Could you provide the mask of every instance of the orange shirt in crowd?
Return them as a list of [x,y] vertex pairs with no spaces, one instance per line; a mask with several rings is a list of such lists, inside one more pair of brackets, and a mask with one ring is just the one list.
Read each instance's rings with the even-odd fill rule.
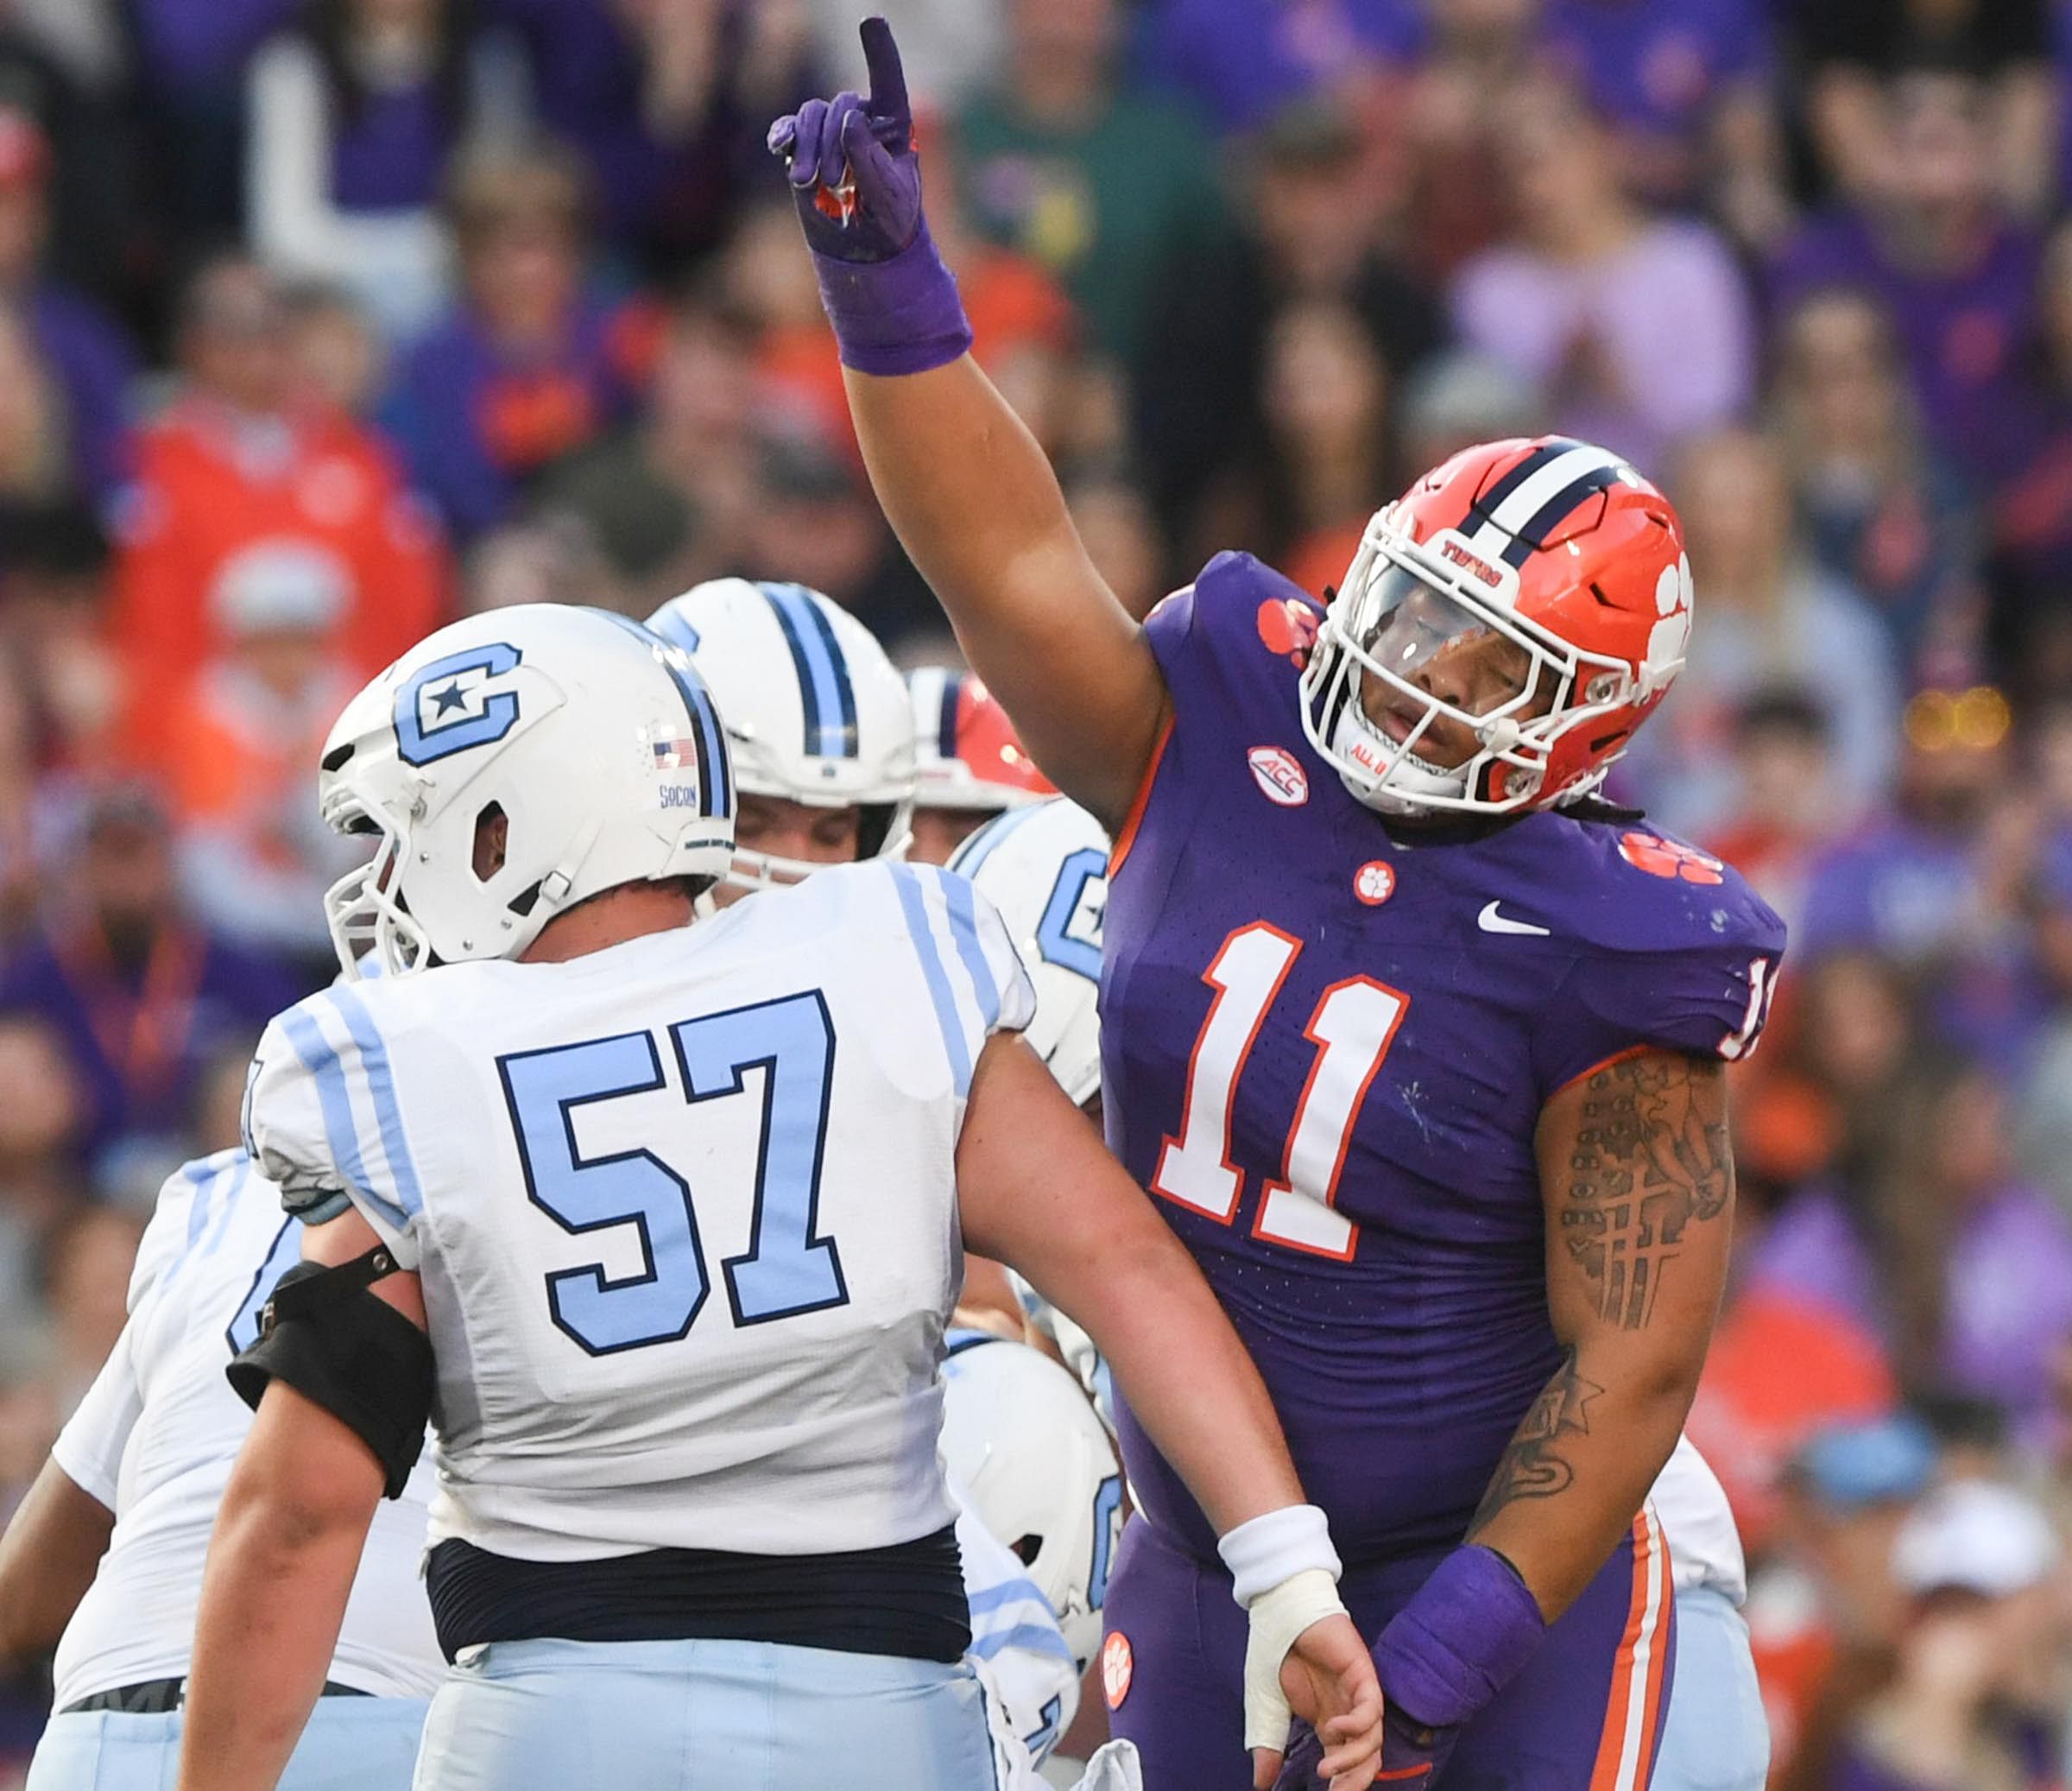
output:
[[[137,452],[137,476],[121,516],[113,640],[128,678],[130,721],[141,722],[226,646],[211,611],[212,588],[226,562],[256,542],[286,538],[306,541],[334,554],[351,575],[351,598],[330,644],[336,657],[360,678],[370,677],[439,623],[445,604],[449,565],[444,542],[377,439],[347,418],[319,413],[243,426],[207,401],[189,398],[143,434]],[[127,737],[146,743],[149,733],[132,725]]]

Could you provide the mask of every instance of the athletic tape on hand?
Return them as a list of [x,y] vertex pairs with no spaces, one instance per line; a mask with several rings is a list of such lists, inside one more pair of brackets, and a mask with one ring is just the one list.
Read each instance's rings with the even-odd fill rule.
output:
[[1254,1599],[1248,1606],[1249,1628],[1244,1673],[1245,1747],[1285,1750],[1292,1712],[1281,1688],[1279,1674],[1285,1659],[1304,1631],[1323,1618],[1346,1613],[1332,1574],[1314,1567],[1298,1573]]

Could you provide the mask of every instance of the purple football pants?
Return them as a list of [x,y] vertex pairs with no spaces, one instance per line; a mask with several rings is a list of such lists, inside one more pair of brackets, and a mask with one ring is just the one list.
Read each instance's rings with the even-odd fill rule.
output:
[[[1665,1713],[1674,1652],[1673,1600],[1662,1532],[1647,1512],[1571,1608],[1550,1629],[1545,1643],[1518,1677],[1466,1729],[1435,1788],[1420,1780],[1413,1791],[1646,1791]],[[1119,1547],[1104,1610],[1102,1674],[1113,1734],[1133,1740],[1141,1753],[1146,1791],[1249,1791],[1251,1766],[1242,1744],[1242,1668],[1248,1627],[1226,1573],[1181,1551],[1140,1516],[1132,1516]],[[1431,1555],[1346,1570],[1340,1590],[1361,1634],[1374,1637],[1422,1582],[1441,1557]]]

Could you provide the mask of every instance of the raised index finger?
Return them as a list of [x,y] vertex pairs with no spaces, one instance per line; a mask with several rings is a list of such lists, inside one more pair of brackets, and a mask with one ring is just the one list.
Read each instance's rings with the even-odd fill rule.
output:
[[859,30],[870,83],[866,111],[875,118],[892,118],[905,123],[910,117],[908,96],[900,55],[888,20],[876,15],[863,21]]

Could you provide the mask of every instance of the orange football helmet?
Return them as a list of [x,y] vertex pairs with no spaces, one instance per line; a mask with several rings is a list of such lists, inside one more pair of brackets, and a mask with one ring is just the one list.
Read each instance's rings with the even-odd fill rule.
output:
[[989,813],[1047,798],[1058,793],[1024,750],[1005,711],[974,674],[942,667],[921,667],[907,673],[916,741],[916,807]]
[[1343,585],[1330,604],[1302,680],[1305,733],[1359,800],[1387,813],[1509,813],[1575,800],[1595,787],[1682,668],[1692,619],[1692,580],[1680,524],[1669,500],[1616,453],[1563,437],[1478,445],[1455,456],[1371,519]]

